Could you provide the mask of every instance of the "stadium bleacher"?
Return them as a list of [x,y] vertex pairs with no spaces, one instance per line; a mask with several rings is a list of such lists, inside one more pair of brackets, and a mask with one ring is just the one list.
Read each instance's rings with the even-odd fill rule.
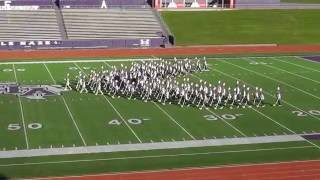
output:
[[167,42],[168,31],[155,11],[144,0],[123,0],[120,2],[116,1],[94,0],[83,0],[79,1],[69,0],[46,0],[38,5],[38,1],[28,0],[18,0],[16,1],[0,2],[0,49],[50,48],[78,48],[113,47],[117,48],[126,47],[155,47],[164,46]]
[[160,24],[153,13],[151,9],[120,9],[63,9],[62,12],[65,26],[67,34],[69,39],[104,39],[127,38],[152,38],[159,37],[159,35],[162,31]]
[[0,41],[12,41],[35,40],[60,40],[61,38],[60,32],[57,23],[55,12],[53,9],[42,9],[35,11],[20,11],[16,10],[4,11],[0,11],[0,25],[1,23],[0,32]]

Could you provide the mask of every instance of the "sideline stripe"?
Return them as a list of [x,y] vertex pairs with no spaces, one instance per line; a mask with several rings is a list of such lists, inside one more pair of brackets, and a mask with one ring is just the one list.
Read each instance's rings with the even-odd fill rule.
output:
[[272,58],[281,62],[282,62],[293,65],[299,67],[309,70],[313,71],[320,72],[320,71],[312,68],[308,67],[298,64],[289,62],[278,58]]
[[194,140],[196,140],[196,138],[190,133],[181,125],[170,115],[162,108],[156,103],[154,102],[152,103],[156,106],[168,117],[186,133]]
[[229,61],[222,60],[219,62],[223,62],[231,65],[245,70],[259,75],[260,76],[264,77],[268,79],[270,79],[276,82],[283,84],[299,91],[303,92],[303,93],[318,99],[320,100],[320,97],[317,96],[305,91],[301,89],[291,85],[287,83],[273,78],[260,73],[249,69],[243,67],[233,63],[227,62]]
[[[25,123],[24,113],[22,104],[20,95],[18,95],[18,99],[20,108],[21,116],[23,126],[25,138],[26,144],[27,149],[29,149],[29,142],[26,128]],[[18,84],[18,80],[16,72],[15,66],[16,65],[12,64],[14,72],[15,79]]]
[[[59,96],[61,97],[63,101],[67,111],[68,111],[70,117],[73,122],[74,126],[75,126],[82,141],[85,146],[87,146],[86,142],[83,137],[81,132],[77,124],[73,115],[70,110],[68,105],[67,104],[65,99],[63,95]],[[56,81],[53,77],[49,69],[45,63],[43,63],[53,82],[56,83]]]
[[[235,130],[242,135],[242,136],[247,137],[247,135],[237,128],[230,123],[228,122],[224,119],[209,109],[206,109],[206,110],[220,119],[225,123]],[[202,79],[197,76],[193,74],[190,74],[193,76],[200,80]]]
[[[318,64],[320,63],[318,61],[310,60],[312,59],[308,59],[301,57],[297,56],[293,56],[296,58],[302,60],[306,62],[310,62]],[[320,55],[311,55],[314,56],[320,56]]]
[[[141,139],[138,136],[135,132],[126,121],[120,113],[113,105],[105,95],[104,94],[102,95],[104,98],[113,109],[123,122],[133,134],[140,143],[142,143]],[[86,71],[85,73],[84,70],[76,63],[74,63],[75,65],[76,66],[85,74],[87,75]]]
[[[299,160],[295,161],[279,161],[264,163],[251,163],[237,164],[223,165],[211,166],[191,167],[182,168],[168,169],[150,170],[136,171],[120,172],[95,174],[91,174],[75,176],[67,176],[39,178],[31,178],[33,179],[32,180],[51,179],[70,178],[95,177],[102,176],[109,176],[124,175],[133,174],[131,175],[138,174],[152,173],[167,172],[190,171],[197,170],[215,169],[230,168],[234,168],[249,167],[258,166],[279,165],[296,164],[309,163],[313,163],[320,162],[319,160],[305,160],[297,161]],[[30,178],[25,180],[31,180]]]
[[[159,60],[161,59],[143,58],[128,58],[126,59],[93,59],[75,60],[58,60],[40,61],[24,61],[0,62],[0,65],[10,64],[8,65],[15,64],[40,64],[44,63],[49,64],[70,63],[80,63],[107,62],[123,62],[130,61],[128,62],[134,61],[138,61],[145,60],[143,61],[154,60]],[[301,59],[306,60],[302,58],[297,56],[284,56],[278,55],[280,56],[242,56],[240,57],[247,58],[267,58],[292,57]],[[210,57],[210,56],[206,59],[218,60],[229,59],[233,59],[236,57]]]
[[70,160],[60,161],[51,161],[24,163],[1,164],[0,163],[0,167],[24,166],[33,165],[54,164],[74,163],[83,162],[91,162],[106,161],[121,160],[140,159],[157,158],[170,157],[191,156],[205,155],[218,154],[238,153],[247,152],[254,152],[269,151],[284,150],[297,149],[316,148],[313,146],[288,146],[290,147],[270,148],[262,148],[254,149],[238,150],[222,151],[218,151],[214,152],[214,151],[210,152],[192,153],[171,154],[159,155],[139,156],[118,157],[114,158],[110,158],[90,159]]

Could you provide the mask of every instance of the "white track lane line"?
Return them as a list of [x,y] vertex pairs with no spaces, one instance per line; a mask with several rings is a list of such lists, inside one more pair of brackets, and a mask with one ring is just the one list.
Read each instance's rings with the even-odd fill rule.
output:
[[301,149],[312,148],[316,148],[313,146],[308,146],[304,145],[306,146],[291,146],[287,147],[269,148],[248,149],[244,150],[239,150],[219,151],[204,152],[196,153],[192,153],[172,154],[159,155],[139,156],[133,156],[121,157],[111,158],[91,159],[70,160],[60,161],[50,161],[38,162],[22,163],[4,164],[0,164],[0,167],[24,166],[36,165],[55,164],[75,163],[84,162],[92,162],[107,161],[122,160],[139,159],[160,158],[171,157],[192,156],[206,155],[223,154],[235,153],[254,152],[274,151],[281,150]]
[[260,73],[249,69],[243,67],[233,63],[227,62],[229,61],[222,60],[219,62],[225,62],[223,63],[229,64],[231,65],[245,70],[256,74],[258,75],[274,81],[280,83],[297,90],[305,94],[320,100],[320,97],[317,96],[305,91],[301,89],[291,85],[285,82],[275,79]]
[[[242,136],[247,137],[247,135],[237,128],[230,123],[228,122],[224,119],[209,109],[206,109],[206,110],[220,119],[226,124],[236,131],[242,135]],[[202,79],[197,76],[193,74],[190,74],[193,76],[200,80]]]
[[308,67],[298,64],[289,62],[285,60],[277,58],[272,58],[274,59],[281,62],[289,64],[302,68],[313,71],[320,72],[320,71],[312,68]]
[[[266,118],[270,120],[279,126],[287,130],[292,133],[297,134],[297,133],[289,128],[282,124],[270,117],[254,108],[250,108],[253,110]],[[320,146],[316,145],[316,144],[306,139],[304,140],[306,141],[319,149],[320,149]],[[228,76],[228,77],[230,77],[234,79],[239,80],[243,82],[244,82],[246,81],[242,81],[242,80],[229,75]],[[227,76],[228,75],[225,75],[227,73],[223,73],[217,70],[216,71],[221,73],[219,74],[223,74],[223,75]],[[252,85],[248,84],[249,85],[253,87]]]
[[[104,98],[113,109],[123,122],[136,138],[140,143],[142,143],[141,139],[139,137],[136,133],[126,121],[121,114],[113,105],[105,95],[102,95]],[[86,71],[85,73],[84,70],[76,63],[74,63],[79,69],[81,71],[85,74],[87,75]]]
[[[29,149],[29,143],[28,136],[25,123],[24,111],[23,108],[20,95],[18,95],[18,99],[20,108],[21,117],[24,131],[24,133],[26,144],[27,149]],[[16,83],[18,83],[18,80],[16,72],[15,66],[16,65],[12,64],[15,78]]]
[[[150,170],[137,171],[121,172],[93,174],[74,176],[66,176],[69,178],[74,178],[91,177],[106,176],[125,175],[132,174],[130,175],[141,174],[151,173],[168,172],[174,172],[181,171],[179,172],[188,171],[199,170],[212,169],[231,168],[251,167],[255,166],[260,167],[260,166],[273,165],[283,165],[295,163],[304,163],[319,162],[319,160],[304,160],[306,161],[300,160],[302,161],[282,161],[266,163],[251,163],[237,164],[225,165],[209,166],[193,167],[170,169]],[[31,179],[34,180],[55,179],[65,178],[63,177],[47,177],[45,178],[41,178]],[[277,169],[277,167],[273,167],[269,169],[272,170]]]
[[[157,104],[158,103],[153,102],[154,105],[163,113],[172,121],[184,131],[189,136],[194,140],[196,140],[196,138],[189,132],[180,124],[168,113]],[[111,65],[106,62],[104,62],[105,64],[111,68]],[[155,56],[154,58],[156,58]]]
[[[87,146],[86,142],[81,132],[73,115],[71,112],[69,107],[67,103],[66,102],[65,97],[64,99],[63,95],[59,96],[61,97],[64,103],[66,109],[69,114],[70,117],[73,122],[74,126],[75,126],[80,137],[85,147],[86,146]],[[56,81],[52,75],[51,71],[49,69],[45,63],[43,63],[44,66],[51,78],[54,83],[56,84]]]

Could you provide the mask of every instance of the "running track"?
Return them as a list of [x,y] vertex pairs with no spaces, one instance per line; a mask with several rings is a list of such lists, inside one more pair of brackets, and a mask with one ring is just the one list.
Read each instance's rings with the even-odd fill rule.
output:
[[150,56],[173,55],[198,55],[221,54],[236,54],[261,53],[265,54],[270,53],[296,53],[298,52],[303,53],[320,52],[320,45],[277,45],[273,46],[257,45],[235,45],[233,46],[212,46],[190,47],[163,48],[136,49],[88,49],[66,50],[47,50],[9,51],[0,51],[0,59],[33,59],[66,58],[82,58],[105,57],[122,57],[145,56]]
[[314,161],[301,161],[291,162],[277,163],[273,163],[250,165],[226,166],[220,167],[195,168],[176,170],[170,170],[143,172],[122,173],[110,174],[95,175],[52,178],[49,179],[74,180],[142,180],[202,180],[269,180],[311,180],[309,179],[320,180],[320,161]]

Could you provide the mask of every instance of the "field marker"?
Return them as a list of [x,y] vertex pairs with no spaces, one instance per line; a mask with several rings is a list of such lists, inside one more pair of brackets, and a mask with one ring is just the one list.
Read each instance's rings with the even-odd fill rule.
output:
[[[27,149],[29,149],[29,142],[26,128],[25,123],[24,113],[22,104],[20,95],[18,95],[18,99],[20,108],[21,117],[24,131],[25,138],[26,144]],[[12,64],[14,72],[15,80],[18,84],[17,72],[16,74],[15,66],[16,65]]]
[[301,89],[291,85],[287,83],[273,78],[262,74],[258,72],[248,69],[233,63],[231,63],[227,61],[222,60],[221,62],[223,62],[231,65],[245,70],[248,71],[252,72],[268,79],[270,79],[274,81],[285,85],[297,90],[301,92],[303,92],[303,93],[318,99],[320,100],[320,97],[317,96],[305,91]]
[[281,68],[276,67],[268,65],[264,65],[273,69],[279,70],[287,73],[301,78],[312,81],[313,82],[320,84],[320,81],[315,80],[301,75],[299,75],[295,73],[285,70]]
[[[224,119],[209,109],[206,109],[206,110],[220,119],[225,123],[235,130],[243,136],[246,137],[247,135],[237,128],[230,123],[228,122]],[[202,79],[197,76],[193,74],[190,74],[193,76],[200,80]]]
[[[84,139],[80,130],[78,126],[72,113],[71,112],[69,107],[68,104],[67,104],[65,99],[64,96],[60,96],[63,101],[67,111],[68,111],[70,117],[73,122],[74,126],[75,126],[80,137],[84,145],[87,146],[85,139]],[[50,70],[49,69],[45,63],[43,63],[43,64],[50,76],[53,82],[56,83],[56,81],[53,77]]]
[[23,166],[37,165],[52,164],[62,164],[71,163],[88,162],[109,161],[122,160],[139,159],[158,158],[171,157],[192,156],[208,155],[219,154],[239,153],[250,152],[256,152],[271,151],[284,150],[297,149],[316,148],[313,146],[290,146],[288,147],[268,148],[249,149],[241,150],[220,151],[201,152],[197,153],[191,153],[171,154],[158,155],[142,156],[133,156],[121,157],[111,158],[91,159],[84,159],[74,160],[54,161],[50,161],[34,162],[26,163],[28,162],[22,163],[2,164],[0,164],[0,167],[4,167]]
[[[263,113],[259,111],[254,108],[250,108],[253,110],[265,117],[270,120],[277,124],[279,126],[285,129],[294,134],[298,134],[297,133],[285,126],[275,120]],[[308,142],[311,144],[319,149],[320,149],[320,146],[319,146],[316,144],[306,139],[304,140]],[[228,75],[228,76],[238,80],[242,80],[241,79],[235,78],[231,76]],[[222,72],[221,72],[222,74],[226,74]],[[253,85],[247,84],[251,86]],[[219,72],[221,71],[217,71]]]
[[[282,100],[284,103],[300,111],[305,113],[318,120],[320,120],[320,118],[308,112],[303,110],[296,106],[284,100]],[[234,79],[237,80],[244,82],[248,85],[254,88],[255,86],[251,84],[240,79],[225,73],[219,70],[215,69],[210,69],[212,70],[220,73],[226,76]],[[266,91],[265,92],[265,93],[272,97],[274,96],[270,93]]]
[[274,59],[275,59],[282,62],[293,65],[299,67],[310,70],[318,72],[320,72],[320,71],[309,67],[304,66],[299,64],[293,63],[283,60],[280,59],[275,57]]
[[[104,99],[105,99],[117,114],[120,118],[125,124],[128,128],[133,134],[140,143],[142,143],[141,139],[138,137],[138,136],[126,121],[120,113],[113,105],[105,95],[103,94]],[[74,63],[76,67],[77,66],[84,74],[86,74],[81,68],[78,64]]]
[[194,140],[196,140],[196,138],[189,132],[181,125],[169,114],[162,108],[156,103],[154,101],[153,104],[159,108],[165,115],[177,125],[186,133]]

